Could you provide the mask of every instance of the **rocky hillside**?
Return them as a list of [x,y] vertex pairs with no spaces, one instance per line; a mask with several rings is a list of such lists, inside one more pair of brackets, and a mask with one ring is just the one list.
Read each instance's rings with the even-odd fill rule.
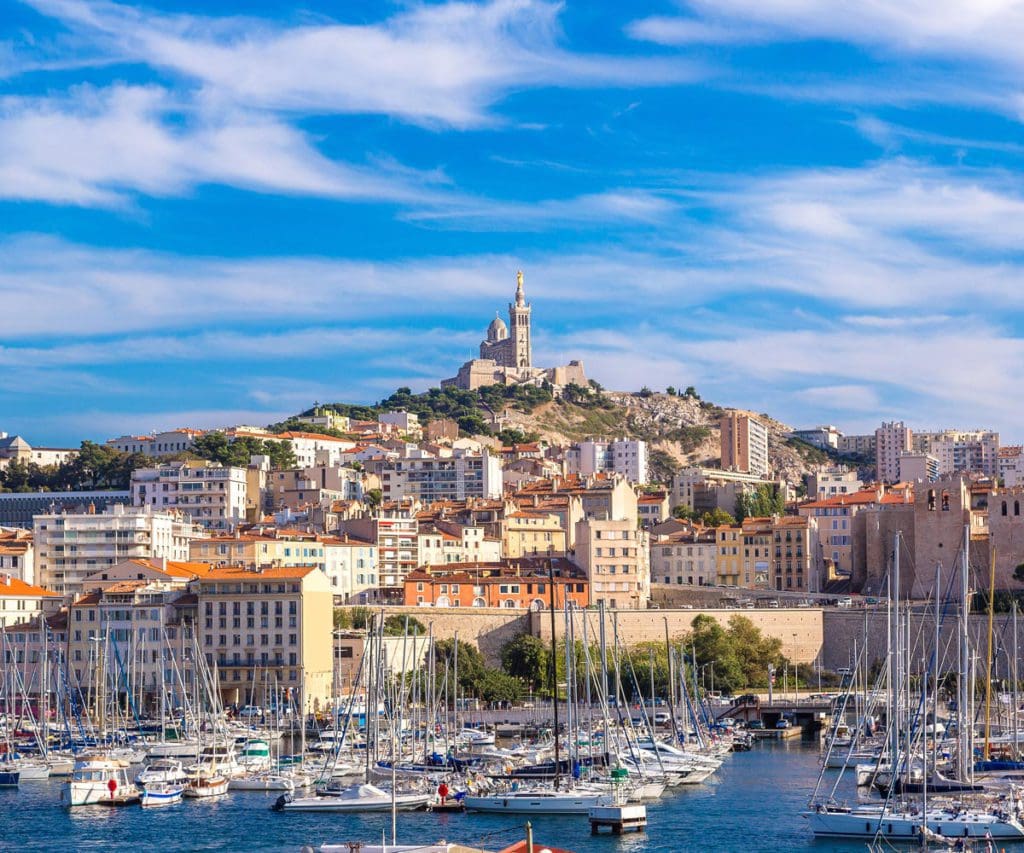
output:
[[[566,443],[592,436],[623,436],[645,440],[650,444],[652,473],[658,481],[667,481],[675,470],[692,465],[714,466],[720,463],[720,440],[719,419],[727,410],[694,396],[672,396],[660,393],[604,392],[595,399],[573,403],[558,401],[544,403],[528,413],[508,407],[503,413],[502,425],[558,443]],[[790,427],[766,415],[750,412],[767,425],[769,430],[769,454],[773,469],[791,482],[799,482],[803,474],[828,461],[826,454],[806,444],[786,439]]]

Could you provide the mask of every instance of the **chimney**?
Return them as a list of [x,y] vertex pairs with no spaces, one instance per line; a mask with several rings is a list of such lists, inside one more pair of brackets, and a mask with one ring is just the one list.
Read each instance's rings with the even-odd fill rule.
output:
[[167,556],[160,557],[160,568],[165,572],[167,571],[168,563]]

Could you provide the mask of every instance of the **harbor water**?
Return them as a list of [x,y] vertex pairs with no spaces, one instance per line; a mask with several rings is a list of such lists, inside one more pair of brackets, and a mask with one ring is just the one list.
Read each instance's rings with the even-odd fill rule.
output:
[[[390,814],[334,814],[282,813],[270,811],[277,794],[234,792],[215,801],[188,801],[161,809],[86,807],[67,810],[60,802],[61,780],[23,783],[19,790],[0,790],[0,851],[101,851],[298,851],[302,846],[346,842],[381,843],[383,831],[390,843]],[[863,842],[814,841],[801,815],[818,775],[819,744],[797,741],[758,744],[751,752],[732,755],[706,784],[670,789],[659,802],[648,804],[648,825],[646,833],[591,836],[586,816],[531,816],[536,841],[579,852],[700,851],[783,853],[790,851],[864,851]],[[496,850],[524,837],[525,816],[404,812],[398,815],[398,842],[404,845],[445,840]],[[844,787],[844,797],[854,793]]]

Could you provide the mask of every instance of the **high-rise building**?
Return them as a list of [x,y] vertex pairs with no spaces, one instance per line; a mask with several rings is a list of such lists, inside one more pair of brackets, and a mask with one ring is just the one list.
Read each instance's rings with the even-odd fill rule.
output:
[[131,473],[132,503],[136,506],[150,506],[156,510],[178,509],[189,514],[195,522],[212,529],[231,529],[246,519],[247,497],[247,472],[244,468],[224,467],[217,463],[175,461],[153,468],[137,469]]
[[752,416],[736,412],[729,412],[720,420],[722,468],[752,474],[762,478],[767,478],[769,471],[768,446],[768,431],[764,424]]
[[613,440],[590,439],[571,446],[566,453],[566,460],[569,473],[587,476],[598,473],[613,473],[621,475],[633,484],[645,485],[648,481],[648,449],[645,441],[622,438]]
[[144,507],[129,507],[114,505],[102,514],[45,514],[36,516],[34,522],[34,540],[36,551],[36,573],[42,586],[65,597],[81,594],[84,578],[127,559],[165,557],[170,560],[183,562],[189,560],[189,541],[206,535],[204,529],[177,510],[159,511],[148,505]]
[[890,483],[898,482],[900,477],[900,455],[912,451],[913,447],[913,435],[911,430],[903,421],[895,422],[885,422],[875,431],[876,469],[876,476],[879,481]]

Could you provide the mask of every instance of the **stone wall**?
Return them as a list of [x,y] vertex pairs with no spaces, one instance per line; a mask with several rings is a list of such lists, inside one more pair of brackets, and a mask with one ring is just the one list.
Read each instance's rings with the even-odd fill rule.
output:
[[432,626],[434,639],[453,639],[457,631],[459,640],[477,645],[491,666],[499,665],[502,646],[516,636],[530,631],[529,611],[494,608],[437,608],[390,606],[383,608],[386,616],[407,614],[417,619],[428,628]]
[[[854,643],[860,651],[867,642],[867,663],[884,660],[887,644],[887,615],[882,609],[859,611],[828,610],[824,612],[823,631],[822,665],[826,670],[852,666]],[[940,622],[940,671],[956,670],[959,629],[956,608],[952,607]],[[1012,652],[1012,629],[1008,614],[996,614],[994,624],[994,672],[997,677],[1006,677]],[[917,650],[911,656],[915,662],[931,654],[934,634],[934,615],[928,611],[911,613],[910,635]],[[988,622],[986,614],[975,614],[969,618],[969,630],[974,651],[978,658],[977,667],[979,672],[984,669],[987,654]],[[1024,618],[1019,618],[1018,633],[1020,663],[1017,670],[1024,677]]]
[[[725,626],[733,616],[738,615],[748,619],[767,636],[780,638],[783,654],[798,664],[806,664],[817,660],[822,648],[822,610],[817,608],[774,609],[755,609],[678,610],[629,610],[605,611],[605,629],[609,643],[616,626],[620,643],[628,646],[647,641],[664,641],[667,622],[669,638],[677,638],[690,631],[694,618],[701,614],[710,616]],[[595,610],[574,613],[574,630],[578,638],[583,636],[582,620],[586,617],[588,635],[597,638],[600,627],[600,613]],[[532,633],[549,643],[551,635],[550,612],[534,612],[530,614]],[[564,614],[556,614],[556,633],[559,638],[564,634]]]

